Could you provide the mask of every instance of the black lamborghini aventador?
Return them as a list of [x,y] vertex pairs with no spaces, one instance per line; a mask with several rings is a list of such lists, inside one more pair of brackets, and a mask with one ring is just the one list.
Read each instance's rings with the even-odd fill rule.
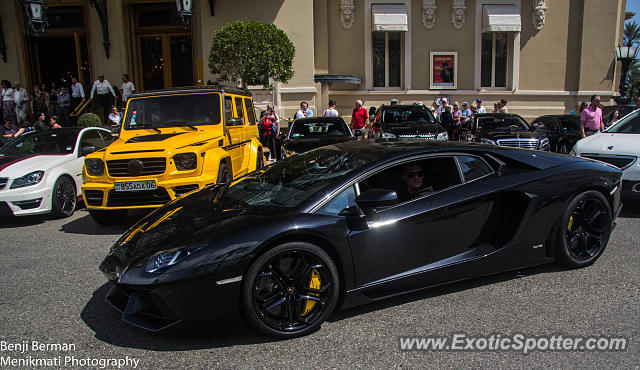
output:
[[121,312],[124,321],[150,331],[161,330],[179,322],[204,317],[226,317],[240,311],[251,325],[268,336],[293,337],[316,331],[336,308],[345,308],[436,285],[554,261],[573,268],[590,265],[603,253],[620,207],[621,170],[599,162],[550,153],[495,146],[436,141],[379,141],[367,140],[322,147],[284,160],[236,180],[230,185],[212,185],[190,193],[156,210],[132,227],[116,242],[99,268],[113,284],[106,299]]

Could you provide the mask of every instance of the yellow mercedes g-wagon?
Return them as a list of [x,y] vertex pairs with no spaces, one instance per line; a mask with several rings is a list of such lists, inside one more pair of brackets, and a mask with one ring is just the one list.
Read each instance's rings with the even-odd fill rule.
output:
[[188,192],[210,184],[230,182],[233,178],[261,168],[264,160],[251,94],[244,90],[229,88],[207,87],[197,88],[151,91],[134,95],[127,103],[119,138],[107,147],[88,155],[85,160],[82,191],[85,203],[93,219],[100,224],[109,224],[122,221],[128,209],[158,207]]

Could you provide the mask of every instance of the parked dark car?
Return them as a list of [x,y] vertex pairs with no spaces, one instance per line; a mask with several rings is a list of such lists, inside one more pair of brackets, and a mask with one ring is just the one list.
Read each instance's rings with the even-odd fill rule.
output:
[[535,130],[539,131],[548,138],[550,150],[559,153],[568,154],[578,140],[582,139],[582,132],[580,128],[580,117],[573,115],[545,115],[535,119],[531,124]]
[[502,113],[487,113],[485,114],[476,114],[473,121],[469,124],[465,124],[462,128],[461,141],[476,142],[494,145],[542,150],[549,150],[549,140],[543,132],[534,130],[523,118],[516,114]]
[[323,146],[348,141],[355,140],[353,134],[343,118],[339,117],[313,117],[309,118],[303,118],[294,120],[290,126],[286,138],[283,142],[283,146],[287,155],[303,153],[309,150]]
[[403,105],[395,104],[397,105],[382,105],[377,111],[376,116],[372,124],[373,130],[369,137],[378,138],[418,138],[429,139],[448,140],[448,136],[446,131],[436,120],[430,110],[423,105],[419,104]]
[[229,319],[240,312],[253,327],[268,335],[287,338],[307,334],[319,328],[336,307],[346,308],[436,285],[556,261],[573,268],[591,265],[604,251],[620,208],[621,170],[605,164],[575,157],[503,147],[430,140],[361,140],[330,145],[294,156],[247,175],[230,185],[214,184],[188,194],[154,211],[136,224],[113,245],[99,268],[112,284],[107,299],[128,323],[155,332],[182,321],[203,318]]

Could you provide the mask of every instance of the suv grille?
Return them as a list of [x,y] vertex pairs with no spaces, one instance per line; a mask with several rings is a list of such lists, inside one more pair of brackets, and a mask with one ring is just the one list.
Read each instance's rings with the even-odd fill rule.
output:
[[141,176],[156,175],[164,173],[166,169],[166,159],[162,156],[157,158],[144,158],[136,159],[114,160],[107,161],[107,166],[109,175],[115,177],[136,177]]
[[521,139],[516,138],[512,139],[505,139],[497,140],[497,144],[501,146],[516,147],[521,148],[532,149],[536,149],[538,146],[538,139]]
[[609,155],[587,154],[580,155],[583,157],[600,161],[610,164],[623,170],[629,167],[635,161],[637,157],[633,156],[617,155]]
[[6,187],[8,180],[8,178],[3,178],[5,177],[1,178],[0,179],[0,190],[4,189]]
[[117,192],[114,189],[109,191],[107,206],[115,207],[124,206],[133,206],[156,205],[162,205],[169,202],[171,199],[165,188],[159,188],[152,191],[139,191]]

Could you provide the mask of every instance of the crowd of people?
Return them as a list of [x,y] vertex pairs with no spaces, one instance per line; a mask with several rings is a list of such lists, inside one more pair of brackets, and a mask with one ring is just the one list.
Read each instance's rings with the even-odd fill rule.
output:
[[[72,117],[72,113],[79,106],[84,104],[86,100],[94,101],[97,107],[102,113],[102,121],[107,126],[114,127],[119,125],[122,117],[115,103],[116,94],[111,84],[104,78],[104,74],[98,74],[87,97],[83,86],[75,76],[62,75],[58,81],[34,85],[29,93],[18,81],[11,82],[5,79],[1,81],[1,99],[2,103],[1,110],[2,123],[0,127],[1,141],[3,143],[24,133],[41,129],[75,126],[77,117]],[[120,88],[123,104],[135,92],[135,86],[130,80],[128,74],[124,74]]]

